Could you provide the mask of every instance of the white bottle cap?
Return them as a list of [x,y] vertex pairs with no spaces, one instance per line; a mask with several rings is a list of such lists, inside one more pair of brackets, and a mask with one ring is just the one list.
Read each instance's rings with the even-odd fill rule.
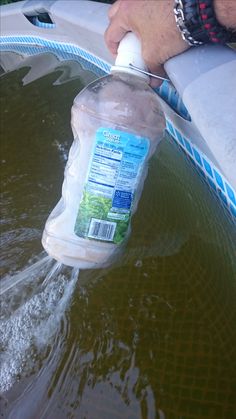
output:
[[115,65],[111,67],[111,72],[117,71],[129,73],[137,76],[142,77],[148,81],[149,77],[146,75],[131,67],[130,64],[137,67],[141,70],[148,71],[147,67],[142,57],[141,42],[134,33],[128,32],[120,42],[118,49],[118,54],[115,63]]

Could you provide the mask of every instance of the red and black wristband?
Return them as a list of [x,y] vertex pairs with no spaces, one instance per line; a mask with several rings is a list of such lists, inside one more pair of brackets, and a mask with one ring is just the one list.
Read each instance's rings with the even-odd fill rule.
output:
[[236,32],[226,28],[219,23],[215,14],[213,0],[175,0],[175,5],[174,10],[176,22],[181,32],[183,39],[191,45],[199,45],[207,43],[215,43],[224,44],[236,42]]
[[236,33],[226,28],[219,23],[216,17],[214,9],[212,0],[197,0],[199,14],[202,26],[207,34],[208,38],[209,38],[209,42],[222,44],[231,43],[236,41]]

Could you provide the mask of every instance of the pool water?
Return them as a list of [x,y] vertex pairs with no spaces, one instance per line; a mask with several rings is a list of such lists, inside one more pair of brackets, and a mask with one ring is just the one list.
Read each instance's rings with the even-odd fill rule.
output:
[[[54,291],[58,281],[61,295],[54,299],[54,311],[58,306],[62,313],[45,343],[34,342],[34,351],[25,352],[19,368],[1,396],[1,416],[8,418],[85,418],[89,419],[136,418],[182,419],[195,418],[236,418],[235,394],[236,390],[236,243],[235,228],[196,170],[169,137],[165,136],[150,163],[150,168],[138,210],[132,221],[132,232],[124,255],[109,269],[80,271],[78,281],[74,281],[67,299],[62,297],[67,289],[60,274],[54,278]],[[2,164],[1,211],[2,218],[1,235],[1,276],[14,275],[47,256],[42,252],[41,237],[47,216],[59,198],[66,158],[73,138],[70,126],[70,111],[74,98],[84,85],[95,77],[72,62],[59,62],[30,82],[29,72],[39,65],[34,56],[21,68],[2,75],[0,79],[1,103],[1,160]],[[36,280],[29,286],[14,287],[0,298],[9,298],[8,312],[14,317],[14,311],[27,304],[27,300],[37,293],[39,277],[45,275],[39,262]],[[10,340],[14,331],[15,340],[20,339],[22,323],[15,321],[12,327],[2,311],[1,321],[8,326]],[[2,356],[3,361],[8,355],[6,349]],[[47,311],[47,298],[42,306]],[[46,64],[51,55],[43,58]],[[29,327],[33,328],[34,323],[29,321]]]

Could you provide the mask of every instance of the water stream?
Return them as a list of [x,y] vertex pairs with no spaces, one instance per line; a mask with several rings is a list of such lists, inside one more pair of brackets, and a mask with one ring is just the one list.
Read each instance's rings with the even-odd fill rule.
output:
[[69,270],[62,265],[48,257],[44,257],[37,262],[14,276],[9,276],[3,279],[3,284],[1,288],[2,301],[0,323],[0,347],[1,351],[0,360],[0,393],[8,390],[22,375],[27,375],[31,370],[35,368],[35,362],[37,357],[37,353],[42,353],[52,342],[57,332],[61,322],[64,316],[77,281],[79,273],[78,269]]

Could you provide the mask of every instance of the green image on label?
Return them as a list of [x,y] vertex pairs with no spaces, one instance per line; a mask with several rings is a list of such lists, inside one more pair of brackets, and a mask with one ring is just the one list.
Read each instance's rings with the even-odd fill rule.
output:
[[121,131],[105,128],[101,128],[97,130],[94,150],[89,167],[88,174],[77,216],[74,232],[80,237],[111,242],[119,244],[123,241],[126,235],[130,221],[135,194],[142,174],[143,165],[149,150],[149,140],[138,136]]

